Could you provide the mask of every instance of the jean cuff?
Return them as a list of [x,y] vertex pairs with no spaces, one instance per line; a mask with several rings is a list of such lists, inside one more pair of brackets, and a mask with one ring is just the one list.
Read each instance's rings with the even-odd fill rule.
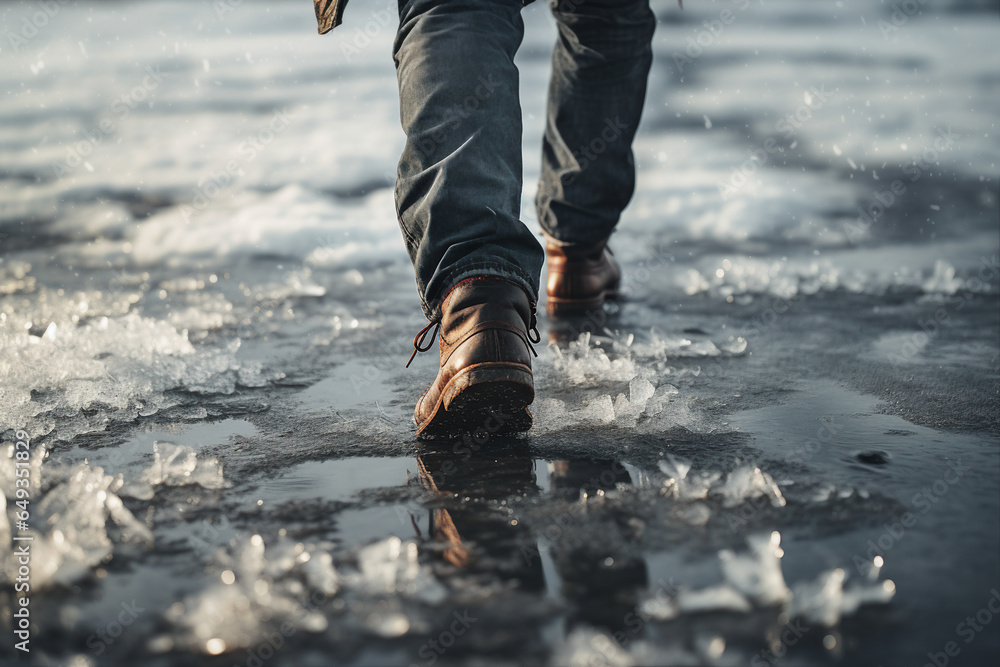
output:
[[517,265],[501,260],[487,262],[476,262],[457,266],[451,269],[439,283],[444,286],[437,295],[430,297],[425,296],[422,300],[422,307],[427,318],[431,321],[439,319],[442,315],[441,308],[444,298],[452,288],[462,281],[469,278],[487,276],[492,276],[505,279],[516,284],[525,291],[533,308],[537,305],[538,297],[538,285],[537,278],[533,281],[527,273]]
[[581,247],[585,248],[595,246],[600,243],[609,241],[611,235],[605,235],[601,234],[591,235],[591,238],[578,238],[571,240],[565,240],[559,238],[548,231],[544,231],[545,241],[550,242],[559,247],[566,248]]

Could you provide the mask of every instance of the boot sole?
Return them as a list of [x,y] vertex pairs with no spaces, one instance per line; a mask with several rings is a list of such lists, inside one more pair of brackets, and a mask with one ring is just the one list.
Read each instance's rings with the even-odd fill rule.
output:
[[417,437],[422,439],[445,438],[466,435],[508,435],[528,431],[532,425],[532,417],[527,408],[534,399],[533,379],[530,369],[520,364],[507,364],[487,363],[467,368],[452,378],[445,387],[431,416],[417,427]]

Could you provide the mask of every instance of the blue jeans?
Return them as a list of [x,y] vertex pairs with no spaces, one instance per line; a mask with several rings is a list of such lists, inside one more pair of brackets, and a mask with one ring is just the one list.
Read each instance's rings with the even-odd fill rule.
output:
[[[513,59],[523,37],[522,0],[400,0],[400,23],[393,50],[399,84],[401,124],[408,138],[398,166],[395,199],[400,226],[414,267],[424,312],[431,320],[439,318],[442,299],[452,286],[471,276],[496,275],[520,284],[536,303],[544,253],[533,232],[520,221],[522,178],[522,120],[518,93],[519,77]],[[608,238],[634,191],[635,169],[631,146],[640,118],[652,56],[651,42],[656,20],[646,0],[550,0],[559,33],[553,57],[541,175],[536,204],[542,230],[562,245],[593,244]]]

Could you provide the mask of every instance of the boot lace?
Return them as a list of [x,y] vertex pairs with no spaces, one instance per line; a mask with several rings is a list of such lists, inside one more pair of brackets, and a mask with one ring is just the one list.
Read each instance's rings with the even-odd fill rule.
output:
[[[405,367],[408,368],[418,352],[426,352],[433,346],[434,338],[440,332],[441,320],[437,319],[431,321],[423,328],[418,332],[413,341],[414,349]],[[435,331],[431,337],[429,342],[424,347],[424,341],[428,333],[433,327]]]
[[[440,318],[431,321],[416,334],[413,343],[414,349],[405,367],[408,368],[414,359],[418,352],[427,352],[433,345],[434,339],[440,333],[441,322]],[[522,335],[522,339],[526,342],[527,346],[536,358],[538,355],[531,343],[539,344],[540,340],[540,334],[537,328],[537,318],[532,308],[531,322],[526,336]],[[430,337],[429,341],[426,341],[427,335],[434,328],[434,332]]]

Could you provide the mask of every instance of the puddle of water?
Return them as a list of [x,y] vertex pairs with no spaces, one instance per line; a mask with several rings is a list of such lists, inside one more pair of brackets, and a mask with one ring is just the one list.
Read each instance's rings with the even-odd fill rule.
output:
[[331,371],[332,376],[324,379],[300,393],[298,399],[306,409],[311,411],[330,410],[339,411],[354,410],[364,407],[376,409],[376,401],[384,402],[386,397],[392,394],[386,382],[389,376],[371,361],[351,360],[338,366]]
[[[804,381],[781,403],[732,415],[730,422],[755,438],[753,443],[767,459],[800,466],[787,472],[797,485],[789,488],[791,497],[800,484],[829,485],[838,492],[865,491],[882,498],[870,510],[879,514],[878,526],[851,505],[800,497],[790,503],[788,511],[799,512],[800,520],[788,530],[788,575],[810,577],[819,563],[834,564],[859,577],[858,562],[869,562],[877,554],[884,562],[881,575],[896,582],[898,594],[892,605],[907,616],[909,625],[926,629],[919,645],[940,646],[954,639],[954,626],[974,608],[971,592],[982,591],[984,600],[996,581],[996,555],[1000,546],[1000,486],[996,471],[1000,455],[988,435],[944,432],[912,424],[896,416],[877,414],[878,400],[827,381]],[[840,531],[825,537],[823,515],[842,524]],[[815,503],[814,508],[803,507],[801,502]]]
[[762,452],[764,458],[789,464],[801,464],[821,472],[823,479],[834,484],[852,487],[871,485],[885,492],[908,492],[918,483],[931,483],[940,476],[946,466],[963,457],[966,465],[973,460],[989,465],[989,452],[983,450],[984,439],[980,436],[950,433],[946,435],[933,429],[912,424],[897,416],[878,414],[879,402],[876,398],[858,393],[830,381],[800,381],[797,390],[780,403],[731,415],[729,422],[740,430],[754,436],[753,445]]
[[266,485],[257,494],[266,504],[271,505],[289,501],[299,501],[318,498],[328,501],[350,501],[361,490],[385,487],[396,487],[406,483],[408,474],[415,475],[416,467],[413,458],[372,457],[339,459],[324,461],[308,461],[297,465],[267,480]]
[[[393,536],[403,539],[415,539],[417,535],[406,509],[398,505],[379,506],[358,510],[349,510],[337,514],[337,529],[340,534],[349,537],[349,544],[360,544]],[[425,523],[426,511],[422,512],[414,511],[415,520],[422,531],[426,527],[420,524]]]
[[164,442],[191,447],[198,453],[207,446],[222,444],[234,436],[251,437],[257,434],[257,428],[251,423],[242,419],[227,418],[218,421],[189,424],[177,424],[170,427],[159,426],[135,433],[121,445],[86,451],[87,459],[94,465],[103,467],[107,473],[113,474],[140,465],[148,465],[147,461],[153,454],[153,443]]

